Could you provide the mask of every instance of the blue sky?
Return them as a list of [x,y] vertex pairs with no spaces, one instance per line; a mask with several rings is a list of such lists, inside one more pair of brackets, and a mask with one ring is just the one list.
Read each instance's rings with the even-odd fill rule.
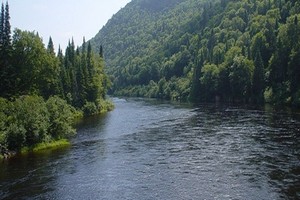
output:
[[37,31],[43,39],[44,43],[48,44],[49,37],[51,36],[55,45],[56,52],[59,44],[64,50],[67,45],[69,39],[74,38],[75,44],[79,46],[82,44],[82,40],[84,36],[88,40],[95,36],[101,28],[105,25],[108,20],[131,0],[8,0],[10,8],[11,23],[12,29],[18,28],[22,30]]

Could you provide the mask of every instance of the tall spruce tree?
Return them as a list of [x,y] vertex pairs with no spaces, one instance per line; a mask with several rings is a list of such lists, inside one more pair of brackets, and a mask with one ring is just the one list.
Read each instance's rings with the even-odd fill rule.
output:
[[0,23],[0,50],[2,51],[3,46],[3,42],[4,28],[4,18],[5,14],[4,5],[3,2],[1,8]]
[[7,1],[5,6],[5,8],[3,2],[1,7],[0,32],[0,84],[0,95],[5,97],[9,95],[10,91],[13,87],[13,83],[12,85],[14,73],[10,62],[11,60],[12,53],[11,42],[11,28],[10,21],[9,6]]
[[47,48],[47,52],[51,54],[51,55],[55,55],[54,46],[53,41],[51,37],[52,36],[50,36]]
[[4,29],[3,40],[3,46],[5,50],[6,51],[8,51],[5,53],[9,53],[11,45],[11,28],[10,21],[9,6],[7,1],[6,3],[5,9],[4,22],[4,27],[3,31]]

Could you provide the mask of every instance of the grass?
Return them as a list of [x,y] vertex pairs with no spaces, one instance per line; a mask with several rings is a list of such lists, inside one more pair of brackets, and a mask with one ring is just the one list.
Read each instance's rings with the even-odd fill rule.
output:
[[42,143],[40,143],[32,147],[23,147],[21,150],[21,154],[25,154],[29,152],[39,152],[44,150],[48,150],[61,148],[70,146],[71,145],[69,141],[66,139],[62,139],[60,140],[54,141]]

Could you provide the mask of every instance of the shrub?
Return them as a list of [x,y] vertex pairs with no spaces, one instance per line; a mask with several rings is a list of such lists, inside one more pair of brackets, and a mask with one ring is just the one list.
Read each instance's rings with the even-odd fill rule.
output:
[[49,114],[50,125],[48,129],[48,133],[50,134],[52,138],[57,139],[59,139],[67,137],[71,135],[75,134],[75,130],[72,126],[76,115],[76,109],[68,104],[67,101],[64,100],[56,96],[52,97],[51,97],[47,100],[46,104]]
[[2,98],[0,98],[0,146],[1,146],[5,147],[7,143],[6,142],[6,126],[8,117],[6,113],[7,113],[8,101],[6,99]]
[[93,102],[86,102],[82,109],[84,113],[84,115],[88,116],[98,114],[99,112],[99,111],[95,103]]
[[38,96],[22,96],[12,103],[8,110],[9,110],[8,124],[7,131],[7,142],[10,149],[18,149],[24,145],[29,146],[33,145],[37,143],[46,141],[47,137],[47,132],[50,125],[49,117],[49,113],[46,106],[45,102],[43,98]]

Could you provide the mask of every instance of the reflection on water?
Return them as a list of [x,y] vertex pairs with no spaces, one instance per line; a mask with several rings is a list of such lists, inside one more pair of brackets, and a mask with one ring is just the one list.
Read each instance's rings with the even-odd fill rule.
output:
[[24,157],[18,157],[0,164],[0,198],[5,199],[144,199],[273,199],[300,199],[300,115],[282,111],[276,112],[268,109],[256,109],[239,106],[214,105],[210,104],[195,106],[141,99],[114,99],[117,108],[112,112],[100,117],[90,117],[78,125],[78,134],[72,141],[72,147],[46,153],[29,155]]

